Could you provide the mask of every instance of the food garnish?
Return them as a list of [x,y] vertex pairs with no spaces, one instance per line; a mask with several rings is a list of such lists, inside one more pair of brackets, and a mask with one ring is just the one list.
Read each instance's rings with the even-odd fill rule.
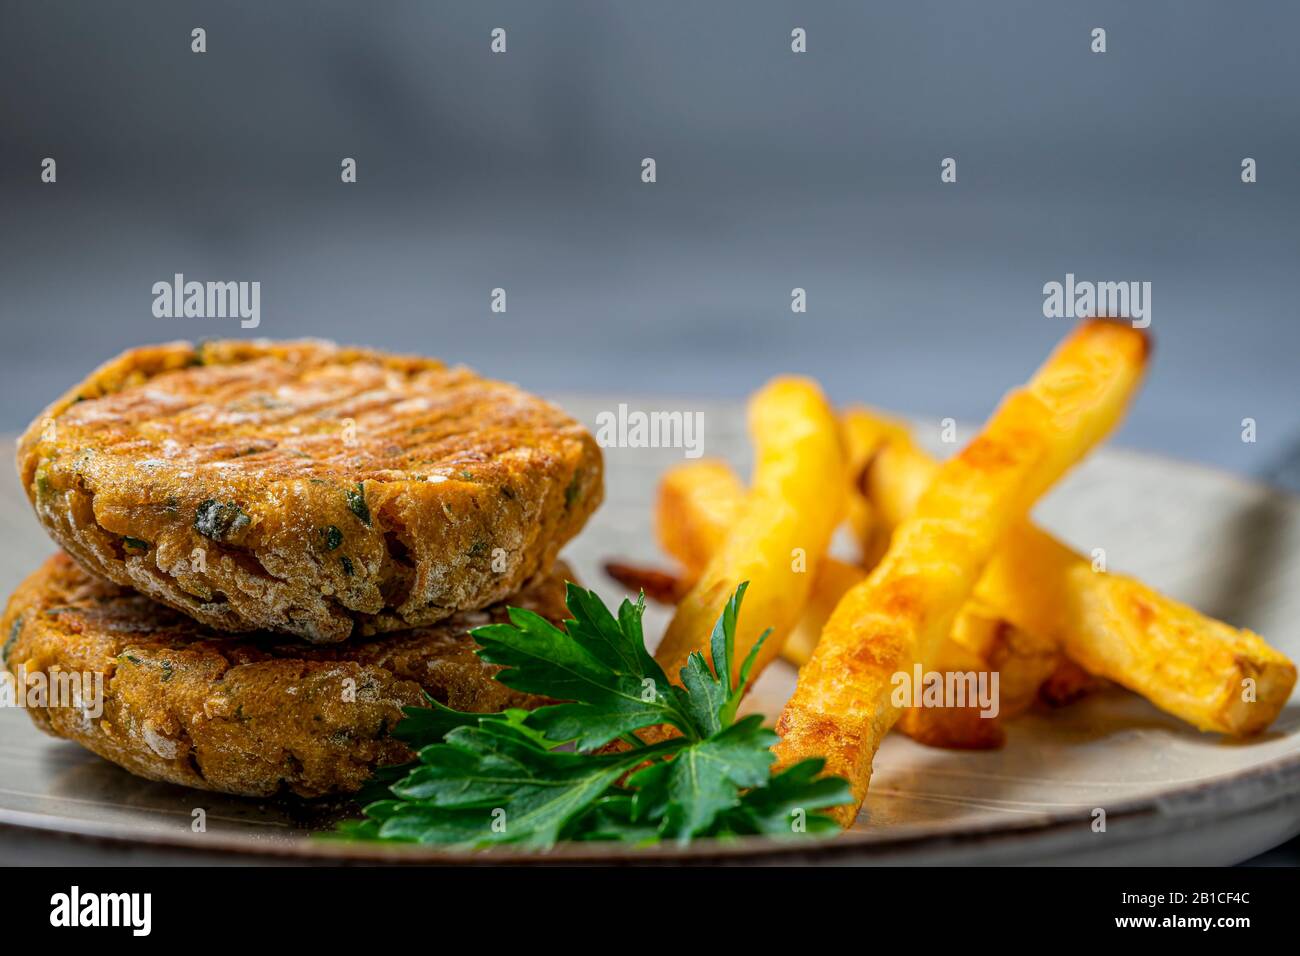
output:
[[[645,647],[642,626],[645,598],[623,601],[615,616],[595,593],[569,583],[566,603],[572,618],[560,628],[533,612],[511,607],[509,624],[490,624],[471,631],[483,660],[503,666],[496,679],[513,689],[564,701],[535,709],[483,714],[457,712],[430,700],[429,707],[411,707],[393,733],[418,753],[414,762],[382,771],[371,791],[364,819],[340,824],[340,834],[352,838],[480,848],[504,844],[544,850],[563,840],[685,843],[703,837],[826,835],[840,829],[824,810],[852,799],[845,780],[820,776],[824,761],[811,757],[772,775],[774,734],[759,715],[736,717],[762,638],[736,670],[734,663],[736,626],[747,582],[736,588],[711,632],[709,665],[701,652],[692,653],[674,685]],[[675,732],[649,744],[636,732],[665,725]]]

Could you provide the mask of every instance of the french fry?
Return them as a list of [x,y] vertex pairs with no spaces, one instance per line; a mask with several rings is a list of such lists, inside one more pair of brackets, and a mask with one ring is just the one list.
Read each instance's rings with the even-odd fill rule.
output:
[[[940,659],[974,664],[963,669],[999,672],[1001,708],[999,718],[947,714],[936,708],[921,708],[902,717],[898,726],[903,732],[928,745],[959,749],[973,749],[998,745],[1004,735],[986,724],[1022,712],[1036,700],[1039,686],[1059,663],[1060,652],[1050,643],[1023,632],[1000,620],[979,602],[969,602],[953,628],[953,641],[967,653],[952,649]],[[680,561],[686,555],[706,553],[713,542],[725,534],[726,525],[741,507],[740,483],[728,466],[718,461],[701,461],[676,466],[662,476],[657,503],[657,526],[674,528],[672,536],[660,535],[661,546]],[[844,594],[868,575],[864,569],[828,556],[823,560],[802,615],[787,640],[781,656],[799,666],[807,662],[832,612]],[[630,587],[637,588],[642,578],[625,576],[618,578]]]
[[[660,481],[655,517],[656,533],[662,549],[682,563],[689,577],[698,576],[739,515],[747,489],[727,463],[717,459],[703,459],[668,470]],[[877,519],[862,487],[863,472],[877,452],[888,443],[908,437],[906,427],[862,406],[851,406],[840,415],[848,488],[845,514],[863,549],[863,564],[870,568],[887,548],[890,529]]]
[[1001,538],[1028,510],[1036,499],[1116,424],[1140,380],[1147,353],[1147,341],[1139,331],[1118,322],[1091,320],[1079,325],[1024,388],[1011,392],[973,443],[941,467],[911,514],[897,526],[885,557],[865,581],[851,589],[837,607],[778,722],[777,767],[820,756],[825,759],[825,772],[847,778],[855,800],[833,812],[845,827],[854,820],[868,789],[875,752],[902,710],[893,703],[893,675],[933,661]]
[[655,515],[656,534],[662,548],[684,566],[687,576],[693,579],[698,578],[713,555],[717,552],[742,511],[746,490],[741,480],[727,463],[716,459],[702,459],[670,470],[660,479]]
[[[1063,664],[1064,658],[1059,649],[1046,639],[1021,629],[999,617],[989,608],[977,600],[969,600],[964,606],[954,626],[950,641],[983,661],[986,670],[999,674],[1000,718],[1010,718],[1027,710],[1039,697],[1040,688]],[[1081,688],[1080,697],[1089,691]]]
[[845,470],[838,421],[818,386],[808,379],[785,377],[773,380],[751,398],[749,412],[756,462],[750,494],[718,548],[712,553],[692,590],[682,599],[655,655],[669,676],[675,676],[693,651],[705,649],[714,623],[731,593],[742,580],[750,582],[736,635],[735,660],[743,662],[767,627],[773,631],[759,652],[752,673],[755,677],[780,650],[803,608],[817,570],[842,513]]
[[[927,707],[908,707],[901,709],[895,727],[917,742],[931,747],[972,750],[1000,748],[1006,740],[1001,718],[1005,715],[1000,708],[995,716],[984,716],[978,703],[972,700],[961,706]],[[963,646],[952,641],[944,641],[927,669],[946,676],[951,674],[970,675],[988,682],[991,671],[986,662]]]
[[[1259,732],[1273,722],[1288,699],[1296,679],[1295,664],[1256,635],[1209,618],[1130,577],[1110,572],[1094,572],[1091,561],[1027,522],[1014,526],[1006,535],[975,589],[975,596],[996,615],[1025,631],[1048,639],[1090,673],[1126,687],[1201,730],[1241,736]],[[868,467],[864,483],[879,520],[892,527],[910,513],[939,466],[903,435],[891,439]],[[1094,686],[1066,670],[1048,695],[1072,698]]]
[[[982,716],[979,704],[974,701],[959,707],[906,707],[896,727],[905,734],[924,745],[948,749],[987,749],[1000,747],[1005,739],[1000,717],[1007,713],[1005,699],[1002,695],[1000,712],[995,716]],[[810,659],[827,621],[845,593],[865,579],[867,572],[853,565],[827,557],[822,565],[806,606],[783,651],[783,657],[799,665]],[[984,674],[987,682],[990,669],[979,653],[951,641],[945,641],[937,655],[932,669],[940,673]]]
[[1104,679],[1092,675],[1068,658],[1063,658],[1058,666],[1039,688],[1039,698],[1049,706],[1056,708],[1066,706],[1094,692],[1106,683]]
[[861,406],[851,406],[843,411],[840,417],[845,449],[849,484],[846,501],[846,518],[862,550],[862,564],[869,569],[880,560],[888,546],[891,529],[878,519],[874,512],[874,507],[863,491],[862,482],[864,471],[879,449],[890,441],[908,435],[905,427]]
[[865,578],[866,573],[863,569],[832,557],[826,557],[820,567],[807,603],[782,652],[782,658],[800,666],[810,658],[826,622],[841,598],[850,589]]

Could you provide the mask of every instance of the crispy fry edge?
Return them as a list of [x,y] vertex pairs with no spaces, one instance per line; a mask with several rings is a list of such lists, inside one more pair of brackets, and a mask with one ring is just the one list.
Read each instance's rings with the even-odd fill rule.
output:
[[785,767],[813,755],[826,758],[826,772],[847,777],[856,800],[834,812],[843,826],[851,824],[867,792],[875,751],[901,711],[891,702],[892,675],[933,658],[1007,529],[1022,518],[1041,493],[1117,423],[1141,379],[1149,348],[1145,336],[1128,326],[1095,320],[1083,323],[1064,341],[1025,387],[1011,392],[982,431],[960,454],[941,466],[912,514],[898,525],[885,558],[867,580],[851,589],[835,610],[778,723],[777,763]]

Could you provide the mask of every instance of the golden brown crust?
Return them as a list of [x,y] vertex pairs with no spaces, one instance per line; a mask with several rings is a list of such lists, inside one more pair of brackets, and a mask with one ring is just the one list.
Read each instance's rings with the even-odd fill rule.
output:
[[217,341],[197,346],[177,343],[134,349],[104,365],[47,409],[20,439],[19,475],[43,525],[60,545],[92,572],[145,593],[223,631],[270,629],[321,642],[426,624],[500,600],[551,564],[560,547],[579,531],[602,497],[602,459],[593,437],[562,411],[512,386],[428,359],[398,356],[318,342]]
[[[975,589],[975,599],[992,615],[1013,623],[1022,635],[1031,634],[1056,646],[1073,660],[1064,662],[1041,694],[1050,703],[1068,702],[1095,689],[1100,678],[1112,680],[1202,730],[1244,736],[1265,730],[1284,709],[1297,678],[1294,664],[1255,633],[1216,621],[1136,580],[1114,572],[1098,573],[1090,560],[1029,523],[1017,523],[1006,532]],[[940,467],[904,435],[898,435],[877,455],[867,476],[870,496],[885,524],[894,526],[910,513]],[[1004,714],[1009,687],[1003,670]]]
[[896,527],[886,556],[866,580],[850,590],[835,609],[777,724],[777,766],[789,766],[807,757],[824,756],[828,773],[844,776],[851,785],[855,801],[832,812],[847,827],[856,816],[869,785],[875,751],[901,712],[892,699],[893,675],[934,659],[1000,541],[1051,483],[1116,424],[1141,378],[1147,347],[1141,332],[1113,323],[1088,321],[1079,325],[1024,387],[1011,392],[980,433],[962,452],[942,465],[910,516]]
[[[424,692],[456,709],[483,713],[538,702],[491,679],[498,669],[479,660],[467,628],[506,620],[504,606],[459,614],[434,626],[336,645],[312,645],[266,633],[232,639],[133,592],[89,575],[65,554],[57,554],[29,577],[13,595],[0,623],[6,665],[14,675],[63,672],[102,674],[102,714],[49,699],[48,706],[27,708],[34,722],[47,733],[74,741],[131,772],[150,779],[240,795],[265,797],[285,790],[308,797],[356,791],[378,766],[409,760],[410,751],[387,733],[401,718],[401,707],[422,704]],[[563,618],[565,565],[558,562],[554,570],[509,599],[510,605],[527,607],[557,622]]]

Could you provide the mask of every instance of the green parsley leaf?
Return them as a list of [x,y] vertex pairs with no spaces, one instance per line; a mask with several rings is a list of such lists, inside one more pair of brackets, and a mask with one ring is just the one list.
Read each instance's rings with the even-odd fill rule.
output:
[[687,703],[690,713],[706,736],[715,734],[733,722],[759,650],[770,634],[770,629],[761,635],[742,666],[734,686],[731,681],[733,671],[734,643],[736,623],[748,582],[742,582],[729,599],[711,634],[710,647],[713,664],[712,672],[698,652],[689,655],[687,664],[681,671],[682,682],[688,692]]
[[565,825],[588,809],[618,778],[650,756],[665,755],[681,748],[681,741],[668,741],[643,750],[597,755],[544,749],[529,735],[502,721],[484,720],[476,727],[460,727],[448,733],[445,743],[428,746],[419,753],[419,766],[390,789],[402,802],[383,822],[379,835],[427,841],[431,830],[444,843],[447,832],[455,834],[454,842],[478,846],[509,842],[544,848],[554,845]]
[[762,715],[751,715],[717,733],[706,740],[685,748],[671,761],[659,762],[637,771],[628,780],[628,785],[637,788],[634,805],[636,819],[661,819],[660,834],[683,844],[708,829],[720,813],[741,804],[741,789],[764,786],[767,782],[773,757],[770,748],[779,739],[773,731],[764,727]]
[[417,751],[426,746],[443,741],[447,734],[461,726],[476,726],[482,715],[466,713],[449,708],[425,694],[427,707],[403,707],[404,718],[392,732],[393,736]]
[[[569,584],[566,601],[571,617],[562,628],[527,610],[509,608],[510,622],[473,629],[482,659],[502,667],[495,678],[513,689],[565,701],[531,711],[513,709],[493,714],[463,713],[426,698],[427,707],[410,707],[392,734],[418,753],[413,763],[381,769],[364,792],[366,819],[340,825],[336,838],[446,844],[472,849],[505,843],[543,850],[562,840],[616,840],[641,846],[666,839],[684,843],[699,837],[836,833],[837,825],[823,810],[852,800],[845,780],[818,776],[825,762],[811,759],[771,776],[775,734],[757,714],[737,720],[735,716],[764,636],[738,669],[734,667],[735,632],[746,584],[733,593],[710,636],[711,667],[702,654],[692,654],[674,686],[646,649],[642,628],[644,594],[635,604],[625,600],[614,615],[594,593]],[[669,724],[679,733],[650,746],[635,736],[634,730]],[[620,738],[627,746],[621,750],[608,746]]]
[[619,841],[643,845],[651,845],[659,841],[658,825],[654,822],[638,822],[633,815],[633,795],[612,787],[607,794],[593,804],[590,809],[563,833],[563,839],[579,841]]
[[806,833],[816,835],[837,833],[840,827],[829,815],[815,812],[852,802],[852,794],[847,781],[839,777],[818,777],[826,762],[821,758],[809,758],[791,766],[771,777],[766,786],[749,790],[741,798],[739,805],[721,815],[710,835],[749,835],[788,836]]
[[644,597],[635,606],[624,600],[617,621],[595,594],[569,583],[567,602],[572,618],[562,630],[533,611],[510,608],[510,624],[485,625],[469,632],[480,645],[482,659],[505,667],[495,679],[516,690],[570,702],[534,710],[527,723],[553,740],[571,742],[580,750],[593,750],[637,729],[667,723],[695,739],[703,734],[684,705],[684,693],[669,682],[662,670],[645,649],[640,623],[644,608]]

